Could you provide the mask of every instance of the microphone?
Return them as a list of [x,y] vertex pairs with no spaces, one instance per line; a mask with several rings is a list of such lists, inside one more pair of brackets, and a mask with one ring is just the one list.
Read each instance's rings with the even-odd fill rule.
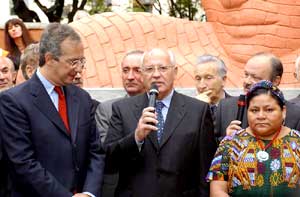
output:
[[149,102],[148,106],[151,107],[155,107],[156,103],[156,97],[157,97],[159,92],[158,89],[157,85],[154,83],[152,83],[150,88],[149,95]]
[[245,108],[246,104],[246,96],[242,94],[239,96],[239,98],[237,104],[238,106],[238,110],[236,120],[238,120],[242,122]]

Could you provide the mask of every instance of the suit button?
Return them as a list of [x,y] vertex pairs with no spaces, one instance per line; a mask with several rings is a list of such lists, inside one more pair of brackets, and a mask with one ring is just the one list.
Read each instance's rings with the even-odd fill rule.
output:
[[75,148],[77,148],[77,144],[75,142],[73,145],[73,148],[77,149]]
[[78,166],[76,166],[75,169],[76,172],[80,172],[78,171],[80,170]]

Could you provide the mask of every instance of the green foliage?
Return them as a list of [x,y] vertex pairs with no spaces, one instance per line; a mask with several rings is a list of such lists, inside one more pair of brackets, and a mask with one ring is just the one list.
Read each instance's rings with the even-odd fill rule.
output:
[[92,8],[89,11],[89,12],[91,15],[94,14],[103,12],[107,12],[111,11],[111,8],[106,5],[105,0],[88,0],[87,5],[88,5]]
[[198,7],[200,4],[199,0],[170,0],[170,8],[169,15],[172,16],[182,18],[187,18],[190,20],[195,20],[195,17],[198,11]]

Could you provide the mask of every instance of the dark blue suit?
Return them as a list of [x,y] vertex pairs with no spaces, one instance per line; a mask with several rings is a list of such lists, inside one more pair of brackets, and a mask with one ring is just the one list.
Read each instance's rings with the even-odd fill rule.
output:
[[41,82],[35,74],[30,80],[1,94],[0,98],[1,116],[1,124],[4,147],[10,163],[10,171],[12,175],[13,185],[13,196],[32,197],[36,196],[51,197],[72,197],[72,191],[83,192],[89,192],[99,197],[99,194],[103,175],[104,161],[104,156],[99,144],[93,114],[91,113],[92,107],[92,101],[88,93],[77,87],[72,85],[64,87],[67,102],[69,122],[71,131],[71,137],[69,136],[60,116],[44,87]]

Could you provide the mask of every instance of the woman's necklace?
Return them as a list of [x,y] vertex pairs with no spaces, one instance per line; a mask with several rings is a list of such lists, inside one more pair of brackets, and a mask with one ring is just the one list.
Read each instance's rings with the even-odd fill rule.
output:
[[256,155],[258,159],[260,162],[267,161],[269,158],[269,154],[264,150],[266,150],[271,146],[274,141],[278,136],[281,130],[281,126],[276,133],[271,141],[265,146],[264,145],[261,139],[259,138],[258,137],[253,131],[253,133],[261,149],[262,150],[258,151]]

